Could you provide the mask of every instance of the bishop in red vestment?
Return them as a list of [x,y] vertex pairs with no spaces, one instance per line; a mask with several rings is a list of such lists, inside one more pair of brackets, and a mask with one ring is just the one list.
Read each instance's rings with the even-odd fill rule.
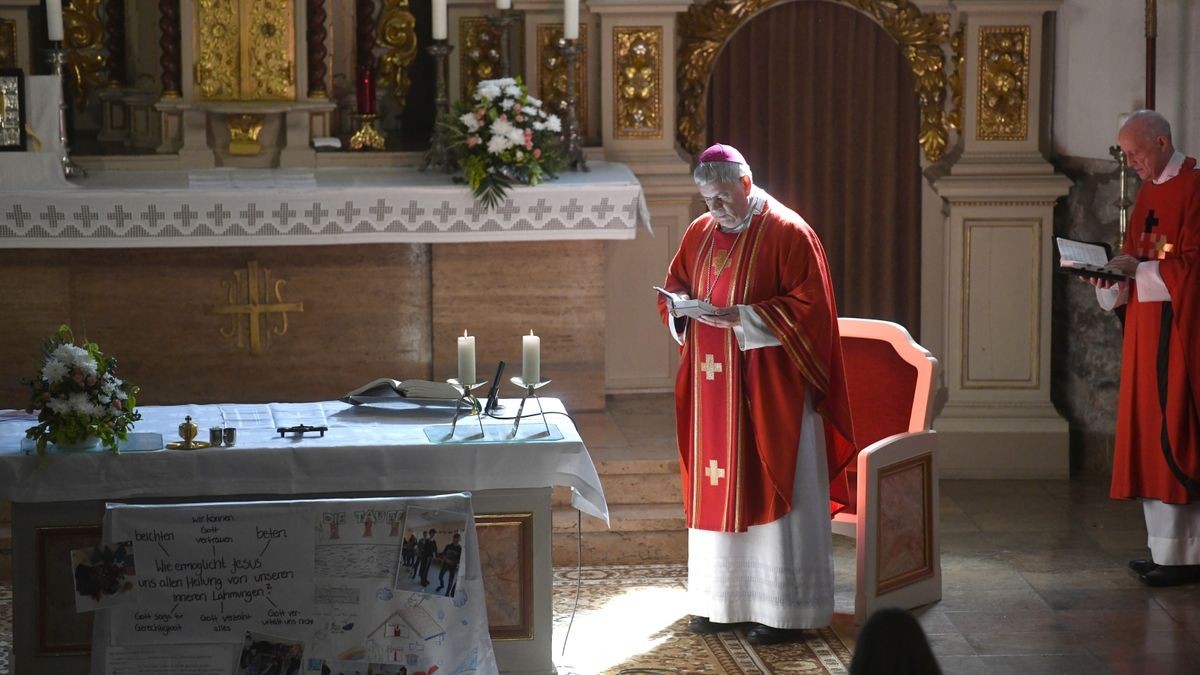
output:
[[[660,311],[681,342],[681,363],[676,384],[676,409],[685,513],[690,535],[689,592],[703,595],[696,585],[708,586],[713,617],[699,613],[692,627],[699,631],[719,629],[723,623],[752,621],[763,624],[749,635],[756,643],[787,640],[787,630],[828,624],[824,605],[832,606],[831,565],[828,554],[829,516],[849,500],[846,470],[855,455],[833,291],[821,242],[801,217],[753,185],[749,169],[736,149],[718,144],[702,153],[695,178],[710,211],[689,225],[667,275],[665,290],[714,304],[719,310],[690,322],[673,315],[668,300],[660,297]],[[757,546],[752,543],[766,536],[753,528],[770,525],[783,538]],[[807,513],[790,518],[797,494],[810,501],[817,492],[825,498],[802,505]],[[717,569],[700,579],[694,568],[701,564]],[[755,577],[776,579],[755,592]],[[812,557],[813,572],[792,557]],[[696,539],[714,542],[721,554],[696,543]],[[766,567],[725,562],[740,557]],[[764,596],[759,610],[750,598],[757,592]],[[728,533],[736,536],[714,538],[705,533]],[[791,603],[797,610],[776,610]]]
[[1153,111],[1138,111],[1124,124],[1117,140],[1144,182],[1133,210],[1122,253],[1108,264],[1130,274],[1132,281],[1113,285],[1095,282],[1108,291],[1101,304],[1114,305],[1127,302],[1111,495],[1114,499],[1143,499],[1151,558],[1129,563],[1143,582],[1154,587],[1200,581],[1200,333],[1200,171],[1195,160],[1173,150],[1168,122]]

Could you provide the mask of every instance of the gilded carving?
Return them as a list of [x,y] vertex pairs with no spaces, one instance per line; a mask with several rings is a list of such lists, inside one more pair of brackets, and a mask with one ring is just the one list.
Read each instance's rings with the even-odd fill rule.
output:
[[[566,105],[566,73],[565,62],[558,48],[558,42],[562,37],[562,24],[539,24],[537,31],[537,51],[539,67],[539,95],[547,105],[547,109],[563,116]],[[579,132],[581,137],[586,137],[588,133],[587,70],[587,24],[580,24],[577,44],[581,47],[576,58],[576,95]]]
[[[271,280],[271,272],[267,269],[260,270],[257,260],[250,260],[245,271],[233,271],[233,281],[222,281],[227,297],[227,305],[209,305],[208,312],[215,315],[228,315],[230,319],[229,327],[218,329],[224,338],[234,339],[238,348],[245,348],[248,333],[250,354],[257,356],[262,354],[265,340],[272,334],[279,336],[286,334],[288,327],[288,312],[302,313],[304,309],[303,302],[283,302],[281,295],[285,280]],[[248,331],[241,320],[240,315],[248,316]],[[271,314],[277,315],[278,320],[274,325],[270,325]]]
[[84,107],[89,91],[107,84],[107,58],[104,51],[104,29],[100,16],[101,0],[73,0],[70,4],[64,3],[64,47],[66,51],[66,65],[77,85],[75,102],[78,107]]
[[949,115],[949,123],[950,127],[961,131],[963,122],[964,96],[963,92],[964,84],[963,80],[965,64],[965,25],[960,25],[957,31],[951,36],[950,43],[952,54],[952,69],[949,76],[949,83],[951,94],[951,111]]
[[1028,105],[1030,30],[1029,26],[982,26],[980,30],[979,42],[978,101],[976,139],[981,140],[1025,140],[1028,135]]
[[616,27],[613,32],[614,114],[614,137],[618,139],[649,138],[661,138],[663,133],[661,112],[662,102],[662,54],[663,30],[661,26],[647,27]]
[[200,0],[197,4],[197,53],[195,61],[195,86],[197,98],[211,100],[290,100],[295,96],[294,52],[292,3],[282,3],[275,0]]
[[460,56],[460,67],[462,91],[461,96],[465,99],[470,97],[479,81],[499,77],[501,67],[500,34],[497,28],[485,17],[465,17],[460,20],[460,33],[463,46]]
[[[939,161],[945,150],[948,137],[948,117],[945,112],[946,80],[943,46],[948,40],[948,20],[945,14],[925,14],[910,0],[834,0],[869,15],[896,40],[917,80],[915,88],[921,118],[919,140],[928,161]],[[702,149],[705,124],[705,106],[708,84],[720,49],[732,34],[755,14],[785,0],[711,0],[693,5],[679,19],[680,41],[678,76],[678,138],[685,149],[694,154]]]
[[230,138],[228,149],[231,155],[257,155],[261,150],[260,136],[264,122],[264,115],[254,114],[238,114],[227,116],[226,120]]
[[197,55],[195,61],[195,89],[197,98],[213,100],[232,100],[239,97],[240,43],[238,0],[200,0],[197,5]]
[[17,68],[17,43],[16,22],[8,20],[0,19],[0,68]]
[[379,43],[385,50],[379,60],[379,84],[390,92],[398,105],[397,113],[403,111],[411,85],[409,67],[417,55],[416,20],[410,9],[409,0],[386,0],[379,19],[378,29]]

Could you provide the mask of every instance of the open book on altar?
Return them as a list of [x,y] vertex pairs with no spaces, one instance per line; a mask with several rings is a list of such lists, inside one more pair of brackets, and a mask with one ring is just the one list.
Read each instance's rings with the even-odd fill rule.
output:
[[379,378],[348,393],[342,400],[354,404],[363,404],[393,402],[411,400],[415,402],[454,403],[460,396],[459,390],[449,383],[417,379],[399,381],[389,378]]
[[719,309],[710,303],[697,299],[685,298],[677,294],[656,286],[653,289],[666,298],[667,308],[673,316],[685,316],[691,318],[698,318],[702,315],[715,314]]
[[1059,237],[1054,237],[1059,259],[1059,271],[1080,276],[1100,278],[1118,281],[1129,278],[1123,272],[1107,266],[1110,256],[1110,247],[1106,244],[1085,242]]

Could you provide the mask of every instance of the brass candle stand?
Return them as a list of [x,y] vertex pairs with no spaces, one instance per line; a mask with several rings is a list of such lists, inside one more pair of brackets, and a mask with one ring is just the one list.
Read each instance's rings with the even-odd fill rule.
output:
[[1113,203],[1118,207],[1119,215],[1119,229],[1118,236],[1114,250],[1118,252],[1123,248],[1127,230],[1129,209],[1133,204],[1128,195],[1128,166],[1126,154],[1118,144],[1109,148],[1110,155],[1116,159],[1118,165],[1119,187],[1119,198]]
[[86,177],[86,170],[74,163],[70,156],[69,143],[67,127],[67,108],[68,104],[67,79],[65,72],[66,59],[67,55],[60,42],[55,41],[47,51],[47,58],[53,74],[60,78],[62,91],[59,103],[58,120],[60,148],[60,160],[65,177],[69,179]]
[[358,129],[350,138],[350,148],[356,150],[382,150],[385,146],[385,135],[375,126],[379,115],[373,114],[354,114],[352,117]]
[[531,437],[544,436],[549,436],[551,432],[545,416],[544,410],[536,391],[551,382],[551,380],[547,380],[534,383],[528,383],[522,377],[514,376],[509,380],[515,385],[524,390],[524,393],[515,416],[513,428],[510,434],[510,438],[516,438],[526,401],[532,396],[538,407],[543,423],[545,427],[545,431]]
[[468,436],[465,440],[486,437],[482,419],[483,406],[472,392],[487,383],[486,381],[465,385],[455,378],[451,378],[446,381],[456,388],[460,394],[455,406],[455,414],[449,434],[444,440],[450,440],[455,438],[457,424],[465,408],[467,416],[474,416],[479,424],[479,433]]
[[522,13],[508,8],[488,17],[488,22],[498,31],[500,43],[499,51],[500,63],[500,77],[506,78],[511,76],[510,55],[510,34],[512,26],[522,19]]
[[425,171],[430,169],[450,173],[456,168],[443,138],[442,121],[449,113],[448,72],[448,58],[454,47],[443,38],[426,47],[426,51],[435,58],[436,86],[435,104],[436,112],[434,126],[429,149],[419,170]]
[[568,167],[577,171],[589,171],[583,153],[577,116],[576,74],[575,65],[577,57],[583,48],[573,39],[559,38],[557,45],[564,60],[566,72],[566,97],[562,133]]

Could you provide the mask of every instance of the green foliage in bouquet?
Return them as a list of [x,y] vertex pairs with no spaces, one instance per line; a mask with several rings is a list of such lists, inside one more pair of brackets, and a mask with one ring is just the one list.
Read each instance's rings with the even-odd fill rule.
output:
[[530,96],[520,78],[503,78],[479,82],[471,99],[458,102],[449,114],[440,121],[447,144],[456,157],[463,171],[463,180],[470,186],[477,201],[489,210],[497,207],[514,183],[533,185],[555,177],[567,162],[561,150],[561,121],[556,115],[545,112],[542,101]]
[[116,359],[103,354],[95,343],[87,342],[77,346],[72,330],[63,325],[43,342],[43,363],[39,376],[27,381],[31,389],[31,401],[27,410],[31,414],[37,411],[39,424],[26,430],[26,436],[35,441],[39,457],[44,463],[48,443],[64,444],[77,443],[91,437],[98,437],[105,448],[114,453],[118,453],[118,440],[126,440],[128,431],[141,416],[136,410],[136,394],[139,388],[116,377]]

